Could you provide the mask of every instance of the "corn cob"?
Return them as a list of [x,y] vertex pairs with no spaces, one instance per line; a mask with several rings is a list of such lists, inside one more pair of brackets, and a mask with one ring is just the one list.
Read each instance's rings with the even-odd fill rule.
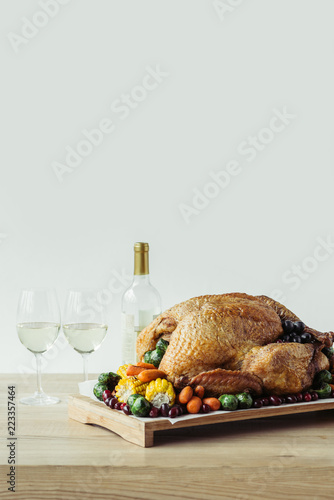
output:
[[115,389],[116,393],[116,396],[121,403],[126,403],[128,398],[132,394],[139,394],[145,396],[146,389],[149,384],[148,382],[144,383],[139,380],[135,377],[129,377],[125,378],[122,378],[119,382]]
[[171,406],[175,403],[175,394],[173,386],[171,382],[169,382],[165,379],[158,378],[158,379],[150,381],[146,390],[145,397],[154,407],[160,408],[162,404],[167,403]]
[[118,368],[117,373],[122,379],[127,378],[126,371],[129,366],[131,366],[131,364],[124,364]]

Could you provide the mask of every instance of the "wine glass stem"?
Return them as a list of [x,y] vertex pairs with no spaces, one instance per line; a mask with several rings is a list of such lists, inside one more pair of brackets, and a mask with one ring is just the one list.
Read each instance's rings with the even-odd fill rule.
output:
[[41,362],[42,356],[40,353],[36,353],[35,356],[36,360],[37,376],[37,394],[43,394],[43,392],[41,384]]
[[82,354],[83,361],[83,365],[84,381],[87,381],[88,379],[88,358],[89,354]]

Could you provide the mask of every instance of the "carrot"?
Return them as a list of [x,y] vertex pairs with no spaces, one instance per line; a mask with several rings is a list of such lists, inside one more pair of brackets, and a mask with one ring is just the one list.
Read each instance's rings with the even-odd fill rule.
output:
[[329,384],[332,390],[334,390],[334,384]]
[[202,406],[202,401],[199,397],[195,396],[193,396],[187,404],[187,411],[192,414],[200,413],[199,412]]
[[140,380],[143,382],[149,382],[158,378],[166,378],[167,376],[163,371],[156,369],[149,369],[147,370],[145,369],[139,373],[138,378]]
[[141,362],[137,362],[136,365],[137,366],[142,367],[146,369],[154,369],[156,368],[153,364]]
[[203,399],[205,391],[204,387],[200,385],[196,386],[194,390],[194,394],[197,396],[201,399]]
[[189,386],[185,386],[180,393],[178,398],[180,403],[183,404],[187,404],[193,396],[193,389]]
[[130,365],[126,370],[126,376],[136,376],[140,373],[145,370],[145,368],[138,366],[134,365]]
[[216,411],[220,409],[221,405],[220,401],[216,398],[213,397],[209,398],[204,398],[202,402],[203,404],[207,404],[210,408],[212,411]]

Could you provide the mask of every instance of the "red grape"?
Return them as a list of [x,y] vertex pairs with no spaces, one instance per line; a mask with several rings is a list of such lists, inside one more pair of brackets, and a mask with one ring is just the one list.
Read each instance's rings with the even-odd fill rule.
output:
[[172,407],[169,411],[168,415],[170,418],[174,418],[178,416],[179,416],[178,408]]
[[253,401],[253,405],[251,405],[255,408],[261,408],[263,405],[263,403],[261,399],[256,399]]
[[209,413],[211,410],[210,406],[207,404],[203,404],[202,407],[202,412],[205,413]]
[[131,415],[131,411],[129,405],[125,404],[124,405],[122,409],[124,413],[125,414],[127,415]]
[[303,400],[303,394],[301,393],[297,393],[295,396],[297,400],[297,402],[302,402]]
[[306,402],[310,402],[312,399],[312,397],[310,393],[307,392],[303,394],[303,401]]
[[106,401],[107,399],[112,397],[112,394],[110,390],[105,390],[102,395],[103,401]]
[[286,403],[289,404],[293,404],[297,402],[297,400],[296,396],[292,395],[287,395],[285,399],[286,399]]
[[319,398],[318,394],[315,392],[313,392],[311,393],[312,401],[317,401]]
[[282,402],[280,398],[276,396],[270,396],[269,399],[271,405],[278,406],[282,404]]
[[110,399],[109,400],[108,405],[110,408],[114,408],[116,403],[118,403],[118,399],[116,398],[112,398]]
[[159,409],[153,406],[150,411],[149,413],[149,417],[153,418],[157,418],[159,415]]
[[167,403],[163,403],[165,404],[162,404],[160,411],[161,411],[161,415],[164,417],[167,417],[169,413],[169,409],[170,409],[168,404]]

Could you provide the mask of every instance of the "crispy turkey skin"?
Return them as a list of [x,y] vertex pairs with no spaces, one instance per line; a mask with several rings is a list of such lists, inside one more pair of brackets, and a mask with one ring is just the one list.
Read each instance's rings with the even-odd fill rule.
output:
[[[288,319],[298,322],[298,317],[279,303],[265,296],[253,296],[242,293],[232,293],[221,295],[209,295],[193,298],[176,305],[163,313],[141,332],[137,340],[137,355],[140,360],[146,351],[154,349],[159,338],[163,337],[170,342],[159,368],[167,374],[167,378],[179,389],[187,385],[204,385],[207,395],[219,395],[223,393],[235,393],[248,390],[256,394],[270,391],[274,394],[296,393],[310,386],[316,371],[328,367],[328,360],[320,351],[323,346],[332,344],[332,336],[308,328],[316,340],[315,344],[281,344],[274,343],[283,333],[282,320]],[[284,376],[277,377],[277,372],[284,373]]]

